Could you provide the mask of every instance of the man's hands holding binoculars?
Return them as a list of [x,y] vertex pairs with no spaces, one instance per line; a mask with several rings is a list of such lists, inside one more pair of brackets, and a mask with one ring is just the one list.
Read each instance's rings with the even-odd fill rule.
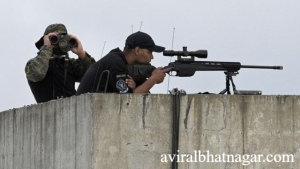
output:
[[83,51],[83,47],[81,42],[76,36],[69,34],[63,33],[53,32],[44,36],[44,45],[46,45],[54,49],[58,49],[66,53],[71,50],[74,53],[79,56],[80,59],[84,59],[86,57],[86,53],[84,49]]

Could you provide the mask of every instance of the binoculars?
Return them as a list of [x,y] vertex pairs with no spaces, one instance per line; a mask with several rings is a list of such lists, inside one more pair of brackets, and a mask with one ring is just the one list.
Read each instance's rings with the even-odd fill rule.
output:
[[72,48],[77,46],[77,42],[76,39],[72,38],[65,33],[61,33],[55,36],[50,36],[50,38],[49,38],[52,45],[56,45],[64,52],[68,52]]

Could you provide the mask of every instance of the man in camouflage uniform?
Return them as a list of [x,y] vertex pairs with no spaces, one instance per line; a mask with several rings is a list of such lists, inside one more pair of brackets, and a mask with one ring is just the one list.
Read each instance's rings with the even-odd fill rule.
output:
[[81,43],[78,38],[72,35],[68,34],[71,38],[73,38],[77,41],[77,45],[70,50],[77,55],[79,59],[69,58],[67,52],[63,52],[57,45],[52,45],[49,38],[56,35],[60,33],[67,33],[66,27],[62,24],[52,24],[47,27],[42,38],[35,44],[39,51],[37,56],[29,60],[26,65],[25,70],[26,75],[29,85],[37,103],[45,102],[62,97],[68,97],[72,96],[76,94],[75,86],[75,82],[80,82],[83,76],[86,71],[95,61],[83,48]]

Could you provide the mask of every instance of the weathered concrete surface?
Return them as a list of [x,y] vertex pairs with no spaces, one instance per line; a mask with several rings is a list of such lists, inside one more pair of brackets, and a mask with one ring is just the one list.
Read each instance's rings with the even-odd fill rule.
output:
[[[199,150],[205,154],[208,149],[209,153],[215,155],[224,153],[229,154],[243,154],[243,124],[242,122],[244,110],[240,107],[244,106],[241,101],[244,98],[234,96],[210,95],[198,96],[190,95],[182,98],[181,109],[180,138],[179,145],[180,153],[189,154],[194,154],[194,150]],[[197,162],[195,163],[179,163],[179,168],[187,168],[191,169],[202,168],[210,169],[221,168],[243,168],[242,163],[203,163]]]
[[93,94],[94,116],[94,122],[98,122],[94,126],[94,145],[95,149],[94,154],[94,168],[122,168],[151,168],[155,169],[160,168],[170,168],[170,163],[160,163],[160,156],[164,153],[171,153],[171,116],[171,97],[167,95],[108,95],[105,97],[98,97]]
[[[161,163],[161,154],[171,154],[172,134],[172,95],[140,95],[134,94],[128,95],[106,94],[85,94],[77,97],[73,97],[17,109],[10,110],[0,113],[0,169],[47,168],[62,168],[66,169],[99,168],[171,168],[171,163]],[[213,95],[187,95],[181,97],[180,131],[179,138],[179,154],[194,154],[195,150],[201,150],[204,154],[208,149],[210,154],[261,154],[265,155],[288,154],[293,154],[295,158],[295,163],[252,163],[246,167],[239,163],[202,163],[198,162],[192,163],[179,163],[179,168],[186,169],[207,168],[205,169],[226,168],[300,168],[300,96],[235,96]]]
[[202,168],[247,168],[251,169],[264,168],[300,168],[299,162],[300,158],[300,97],[298,96],[226,96],[216,95],[196,96],[190,95],[182,97],[180,136],[180,152],[186,154],[194,154],[194,150],[200,150],[206,153],[207,149],[213,155],[225,153],[226,154],[242,154],[256,155],[263,154],[265,158],[269,154],[273,155],[280,154],[293,154],[295,158],[293,163],[274,162],[270,163],[266,162],[254,163],[244,166],[240,163],[180,163],[178,167],[191,169]]
[[92,118],[87,118],[91,114],[90,107],[90,101],[89,96],[77,97],[79,98],[74,97],[60,100],[12,110],[0,113],[0,169],[12,169],[34,168],[38,169],[43,168],[88,168],[92,162],[92,137],[88,137],[91,132],[91,126]]

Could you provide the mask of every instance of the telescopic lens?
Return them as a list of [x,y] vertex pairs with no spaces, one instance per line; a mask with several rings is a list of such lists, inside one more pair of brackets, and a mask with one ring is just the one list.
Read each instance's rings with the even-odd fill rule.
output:
[[72,38],[69,40],[69,44],[71,48],[76,47],[77,46],[77,42],[76,39]]
[[58,37],[56,36],[50,36],[50,40],[51,44],[55,45],[58,44]]

